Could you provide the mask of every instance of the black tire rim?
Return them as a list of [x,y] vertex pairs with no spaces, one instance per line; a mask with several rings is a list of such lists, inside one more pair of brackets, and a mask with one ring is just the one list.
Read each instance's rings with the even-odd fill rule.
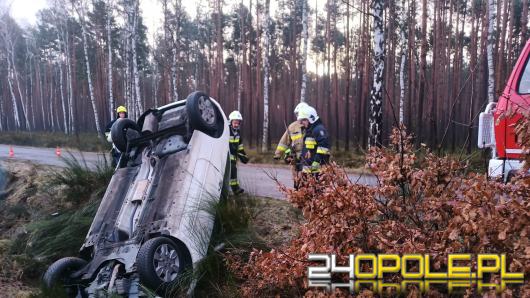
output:
[[201,96],[198,101],[198,108],[200,112],[202,118],[208,125],[212,125],[215,123],[216,117],[215,113],[215,109],[212,103],[207,97],[203,96]]
[[153,263],[155,272],[160,279],[165,282],[171,282],[177,278],[180,269],[179,265],[179,261],[178,254],[175,248],[168,244],[162,244],[156,248],[153,258]]

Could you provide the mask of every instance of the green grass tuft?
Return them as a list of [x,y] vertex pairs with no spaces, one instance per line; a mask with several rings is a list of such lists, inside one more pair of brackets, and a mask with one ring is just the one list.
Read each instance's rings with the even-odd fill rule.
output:
[[100,200],[94,200],[78,210],[71,210],[53,217],[32,222],[26,228],[28,232],[18,237],[12,245],[12,254],[25,254],[39,260],[48,261],[52,261],[64,256],[77,255],[80,247],[84,240],[99,205]]
[[62,169],[54,171],[51,175],[47,183],[50,192],[52,192],[62,188],[64,192],[66,201],[78,205],[89,200],[92,195],[99,196],[103,193],[112,177],[114,170],[104,155],[103,160],[98,162],[93,168],[89,167],[84,158],[78,159],[70,153],[68,157],[62,157],[66,167]]

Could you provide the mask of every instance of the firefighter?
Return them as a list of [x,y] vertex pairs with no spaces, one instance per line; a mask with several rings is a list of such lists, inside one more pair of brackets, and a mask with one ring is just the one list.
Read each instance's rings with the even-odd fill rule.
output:
[[230,181],[230,185],[233,193],[237,195],[242,193],[245,191],[239,186],[239,182],[237,176],[237,161],[238,159],[245,164],[248,163],[249,159],[245,152],[244,147],[240,133],[240,129],[241,123],[243,119],[241,113],[237,110],[229,113],[229,117],[230,125],[229,123],[230,133],[229,145],[230,153],[230,162],[231,168]]
[[314,108],[310,107],[305,107],[300,110],[297,118],[305,129],[304,143],[301,155],[302,163],[302,172],[306,174],[310,174],[319,175],[321,168],[321,166],[329,163],[330,153],[330,143],[328,133]]
[[[273,157],[275,160],[284,159],[286,163],[290,164],[293,177],[294,185],[296,190],[298,187],[299,174],[302,169],[302,166],[300,162],[301,153],[303,148],[304,128],[298,120],[294,120],[287,128],[279,142]],[[298,117],[299,110],[310,106],[304,102],[300,102],[295,108],[294,111],[295,117]]]
[[[116,118],[107,124],[105,132],[105,135],[109,143],[112,143],[111,133],[111,129],[113,125],[117,120],[118,119],[124,118],[128,118],[128,114],[127,110],[125,106],[118,106],[116,110]],[[111,151],[112,161],[112,166],[115,168],[119,160],[121,153],[113,144],[113,147]]]

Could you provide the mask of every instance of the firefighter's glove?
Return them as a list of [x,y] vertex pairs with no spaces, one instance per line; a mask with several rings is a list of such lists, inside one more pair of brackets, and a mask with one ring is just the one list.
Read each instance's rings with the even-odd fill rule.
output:
[[312,165],[311,163],[311,171],[314,172],[319,172],[321,167],[320,163],[316,161],[313,161]]
[[111,134],[110,132],[105,132],[105,136],[108,142],[111,143],[112,143],[112,139]]
[[281,158],[282,157],[278,155],[274,155],[273,158],[275,160],[280,160]]
[[237,155],[239,155],[239,159],[240,159],[242,163],[246,164],[250,161],[249,160],[248,156],[240,153]]

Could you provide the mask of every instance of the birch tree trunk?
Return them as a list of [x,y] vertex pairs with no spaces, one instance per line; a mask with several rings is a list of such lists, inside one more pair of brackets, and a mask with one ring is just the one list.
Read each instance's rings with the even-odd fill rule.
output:
[[494,35],[494,29],[496,17],[496,5],[495,0],[488,0],[488,18],[487,53],[488,78],[488,102],[495,102],[495,82],[493,48],[495,42]]
[[177,78],[178,66],[178,57],[180,53],[179,49],[180,43],[180,31],[181,29],[180,18],[182,6],[180,0],[176,0],[175,11],[175,29],[174,27],[175,35],[173,38],[172,57],[172,76],[173,90],[172,88],[173,96],[173,101],[175,102],[179,100],[178,89],[178,82]]
[[76,132],[74,108],[73,93],[73,86],[72,73],[70,55],[70,49],[68,36],[68,32],[67,30],[63,38],[65,46],[65,50],[67,70],[68,97],[69,120],[70,133],[75,134]]
[[373,83],[370,95],[369,134],[368,143],[369,147],[376,146],[381,146],[382,140],[382,134],[381,130],[382,126],[382,99],[384,60],[384,35],[383,22],[384,0],[374,0],[372,4],[373,24],[373,30],[374,38],[373,42],[374,52],[373,65],[374,63]]
[[50,120],[52,131],[55,132],[56,128],[54,118],[54,99],[55,95],[54,88],[55,88],[54,81],[54,76],[52,67],[51,63],[48,63],[49,83],[50,85],[48,101],[49,111]]
[[7,76],[9,91],[11,98],[14,116],[15,127],[17,131],[20,130],[21,126],[20,119],[18,111],[18,106],[17,99],[15,95],[13,83],[13,69],[12,69],[10,53],[11,51],[9,45],[11,42],[11,33],[8,27],[7,21],[3,20],[1,24],[2,41],[4,45],[6,51],[5,55],[7,64]]
[[154,106],[157,107],[158,107],[158,68],[156,62],[154,65],[154,72],[152,78],[153,78],[152,82],[153,86],[153,94]]
[[17,131],[20,130],[21,126],[18,110],[18,106],[16,97],[13,89],[13,81],[12,77],[13,75],[13,71],[11,68],[11,63],[8,57],[8,77],[7,75],[8,81],[9,89],[12,100],[13,111],[14,113],[15,126]]
[[[351,121],[350,102],[350,94],[351,74],[351,70],[350,47],[351,43],[350,34],[351,29],[350,26],[350,7],[349,2],[346,6],[346,25],[345,29],[346,33],[346,76],[345,107],[345,117],[346,121],[345,134],[345,145],[344,150],[347,151],[350,149],[350,130],[353,124]],[[317,65],[317,69],[316,73],[318,73],[318,63]]]
[[521,36],[520,34],[521,39],[520,42],[519,49],[522,49],[526,43],[527,39],[527,35],[528,29],[527,27],[528,23],[528,0],[522,0],[521,3],[522,8],[521,17]]
[[425,97],[426,73],[426,69],[427,43],[427,0],[422,0],[421,27],[420,55],[420,60],[419,81],[420,79],[418,94],[418,113],[417,122],[418,132],[417,145],[420,145],[423,137],[423,117]]
[[18,78],[18,72],[16,66],[16,62],[14,58],[14,54],[15,50],[13,41],[9,37],[8,41],[8,45],[9,43],[10,50],[8,50],[7,56],[10,57],[11,61],[11,67],[14,80],[14,82],[16,85],[19,96],[20,102],[21,100],[22,115],[24,118],[25,124],[25,128],[29,131],[31,131],[31,127],[29,123],[29,119],[27,115],[27,102],[22,92],[19,79]]
[[131,53],[130,48],[130,42],[129,33],[127,32],[124,36],[124,45],[125,43],[124,52],[124,56],[125,64],[124,62],[125,72],[125,78],[123,82],[124,83],[125,97],[125,103],[124,103],[127,107],[131,116],[134,117],[134,102],[131,87],[131,61],[130,57]]
[[307,75],[307,66],[308,44],[308,5],[307,0],[302,0],[302,36],[303,40],[302,59],[301,66],[302,78],[301,87],[300,102],[306,102],[306,93],[308,76]]
[[98,138],[102,139],[102,132],[99,120],[99,116],[94,95],[93,85],[92,82],[90,65],[88,53],[88,48],[87,33],[85,19],[84,3],[81,3],[81,7],[77,9],[78,14],[80,19],[80,23],[82,31],[82,38],[84,55],[86,67],[86,71],[89,91],[89,96],[91,104],[93,109],[96,128],[97,134],[98,134]]
[[36,67],[39,89],[39,94],[41,110],[41,116],[43,129],[46,130],[47,126],[46,120],[46,116],[44,108],[43,89],[42,87],[43,83],[43,78],[44,74],[41,74],[41,67],[39,63],[37,61]]
[[3,102],[4,104],[3,98],[0,98],[0,131],[3,131],[7,129],[4,126],[4,113]]
[[[59,89],[61,101],[63,116],[63,125],[64,133],[68,135],[68,127],[66,109],[66,102],[63,91],[64,85],[63,74],[62,63],[60,57],[57,61],[57,65],[59,69],[59,81],[60,85]],[[64,54],[63,53],[63,50],[62,39],[58,30],[57,34],[59,51],[60,55]]]
[[175,47],[176,46],[173,46],[172,51],[172,65],[171,69],[172,85],[173,86],[172,90],[172,94],[173,100],[174,102],[178,101],[177,80],[177,51]]
[[[197,41],[194,46],[195,52],[193,56],[194,56],[194,73],[193,86],[193,90],[197,90],[199,82],[198,83],[199,77],[199,58],[200,54],[199,49],[199,44]],[[200,32],[200,28],[201,18],[202,12],[201,5],[197,5],[196,12],[197,18],[197,22],[196,26],[197,32]]]
[[135,113],[135,119],[138,119],[143,112],[143,107],[141,97],[138,66],[137,59],[136,43],[137,33],[138,16],[139,12],[139,0],[135,0],[131,2],[131,9],[133,9],[133,17],[131,37],[132,61],[134,82],[136,106]]
[[[168,0],[161,0],[163,9],[164,21],[163,19],[164,35],[164,49],[167,53],[171,44],[173,44],[172,39],[172,34],[170,28],[170,23],[171,13],[168,7]],[[172,63],[169,71],[171,72],[169,76],[171,77],[167,82],[168,87],[163,89],[165,89],[166,97],[168,100],[173,98],[172,92],[173,88],[170,86],[174,85],[172,80],[173,76],[173,71],[176,71],[176,68],[174,68]],[[161,78],[166,82],[166,77],[167,65],[161,71],[162,75]]]
[[241,45],[237,59],[238,63],[238,73],[237,104],[237,110],[241,112],[241,102],[243,90],[243,71],[245,67],[246,63],[246,54],[245,47],[246,49],[245,30],[245,23],[243,19],[243,8],[244,4],[242,0],[239,5],[239,18],[240,36]]
[[66,113],[66,105],[63,90],[63,74],[62,65],[59,60],[58,63],[59,73],[60,91],[59,89],[62,107],[63,117],[63,125],[64,133],[67,134],[68,134],[67,116]]
[[267,151],[268,149],[269,118],[269,67],[270,69],[269,60],[269,52],[271,35],[270,28],[270,11],[269,13],[270,0],[265,0],[265,13],[264,22],[263,26],[265,31],[264,49],[263,60],[264,67],[263,90],[264,105],[263,106],[263,132],[262,147],[262,151]]
[[[30,112],[32,117],[32,125],[35,129],[36,127],[35,116],[34,107],[33,78],[33,53],[30,52],[29,47],[29,41],[27,41],[26,44],[26,48],[27,54],[26,52],[27,58],[25,59],[29,60],[29,63],[26,63],[26,68],[29,68],[29,75],[28,73],[30,87],[29,88],[29,92],[28,96],[31,100],[31,107],[32,111]],[[0,121],[0,126],[1,124],[1,119]],[[32,44],[32,48],[34,47]]]
[[113,81],[112,62],[113,58],[112,51],[112,39],[111,20],[113,8],[113,4],[112,0],[107,1],[107,14],[106,27],[107,33],[108,67],[108,76],[109,110],[109,114],[112,121],[115,117],[115,103],[113,93]]
[[239,56],[238,63],[237,80],[238,84],[237,89],[237,110],[240,111],[241,111],[241,100],[243,87],[242,84],[242,71],[243,69],[240,57]]
[[222,0],[216,0],[216,45],[216,50],[217,66],[216,64],[217,72],[217,77],[215,78],[216,82],[216,99],[221,103],[223,98],[222,95],[222,88],[224,85],[224,70],[223,47],[223,25],[222,18],[223,14],[222,9]]
[[399,111],[399,123],[402,124],[404,123],[404,108],[405,86],[405,69],[407,53],[407,49],[408,41],[405,34],[405,31],[407,27],[407,12],[405,4],[405,0],[401,0],[400,29],[400,41],[401,51],[400,74],[400,88]]

